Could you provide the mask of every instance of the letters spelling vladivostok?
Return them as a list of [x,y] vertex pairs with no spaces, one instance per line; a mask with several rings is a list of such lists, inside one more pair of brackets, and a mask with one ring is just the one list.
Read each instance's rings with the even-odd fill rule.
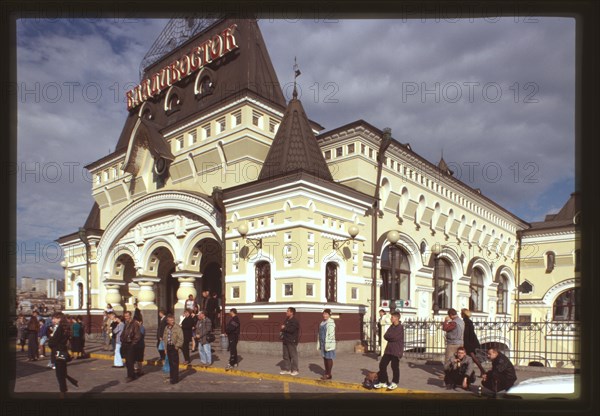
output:
[[126,93],[128,111],[131,110],[150,98],[158,94],[168,87],[186,77],[205,65],[223,56],[238,47],[234,34],[237,25],[233,24],[219,34],[217,34],[210,39],[205,41],[193,49],[190,53],[171,63],[150,77],[145,79],[138,85]]

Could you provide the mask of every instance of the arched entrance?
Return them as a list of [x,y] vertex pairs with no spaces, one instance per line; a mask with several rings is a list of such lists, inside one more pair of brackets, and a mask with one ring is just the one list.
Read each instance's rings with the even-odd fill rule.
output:
[[198,271],[203,274],[201,279],[196,280],[195,285],[198,294],[207,289],[211,294],[215,292],[220,299],[222,292],[222,281],[221,262],[222,258],[221,245],[214,238],[204,238],[195,245],[193,251],[193,255],[197,260],[199,257],[199,261],[193,260],[194,265],[198,264]]
[[117,259],[115,265],[115,276],[121,279],[125,284],[119,287],[119,292],[121,299],[121,304],[124,306],[129,303],[130,299],[134,296],[132,285],[133,281],[132,279],[136,276],[135,265],[133,258],[128,254],[121,254]]
[[158,308],[164,310],[168,313],[173,313],[175,304],[177,303],[177,290],[179,287],[179,281],[171,276],[175,271],[175,265],[173,256],[170,250],[165,247],[159,247],[153,251],[150,261],[150,268],[156,268],[156,276],[160,279],[155,292],[156,297],[155,302]]

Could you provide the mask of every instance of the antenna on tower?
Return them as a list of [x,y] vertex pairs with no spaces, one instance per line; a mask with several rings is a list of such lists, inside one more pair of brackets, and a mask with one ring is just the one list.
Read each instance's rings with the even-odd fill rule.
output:
[[298,67],[296,56],[295,56],[294,60],[294,64],[293,68],[294,72],[294,84],[293,97],[294,99],[297,98],[296,78],[301,75],[301,71],[299,69],[299,65]]

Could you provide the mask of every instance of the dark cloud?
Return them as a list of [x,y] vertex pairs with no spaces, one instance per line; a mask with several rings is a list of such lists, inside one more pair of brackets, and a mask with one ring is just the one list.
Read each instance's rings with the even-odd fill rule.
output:
[[[557,211],[567,200],[574,184],[574,148],[575,26],[573,18],[539,18],[533,24],[506,18],[494,23],[482,20],[449,22],[439,21],[349,20],[326,23],[309,20],[293,22],[261,20],[259,24],[281,84],[288,85],[292,82],[295,55],[303,73],[298,81],[308,116],[329,129],[363,118],[378,127],[391,127],[396,140],[410,143],[416,152],[436,164],[443,148],[445,160],[462,167],[461,179],[524,219],[539,220],[551,210]],[[90,194],[91,185],[82,167],[106,154],[116,145],[126,114],[123,98],[128,85],[139,80],[139,64],[167,21],[154,19],[123,21],[95,20],[18,21],[19,124],[18,129],[18,238],[21,242],[49,244],[55,238],[75,231],[85,220],[93,201]],[[61,268],[49,261],[27,261],[19,265],[19,274],[61,276]],[[503,171],[499,180],[489,180],[495,164]],[[432,91],[439,85],[439,103],[433,94],[421,95],[423,88]],[[51,182],[57,164],[61,169],[61,180]],[[467,164],[478,163],[471,181]],[[477,83],[469,100],[469,82]],[[461,98],[452,103],[459,86]],[[493,103],[497,90],[503,95]],[[62,96],[56,101],[57,85]],[[416,85],[418,93],[408,94]],[[484,166],[492,166],[485,176]],[[39,169],[38,177],[30,171]]]

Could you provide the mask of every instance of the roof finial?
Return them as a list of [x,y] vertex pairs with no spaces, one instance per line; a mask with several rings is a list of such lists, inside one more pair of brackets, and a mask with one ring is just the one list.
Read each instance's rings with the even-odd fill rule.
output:
[[293,67],[294,71],[294,82],[293,99],[297,99],[297,93],[296,82],[296,78],[301,75],[301,71],[299,69],[297,62],[296,56],[295,55],[294,62],[295,62]]

